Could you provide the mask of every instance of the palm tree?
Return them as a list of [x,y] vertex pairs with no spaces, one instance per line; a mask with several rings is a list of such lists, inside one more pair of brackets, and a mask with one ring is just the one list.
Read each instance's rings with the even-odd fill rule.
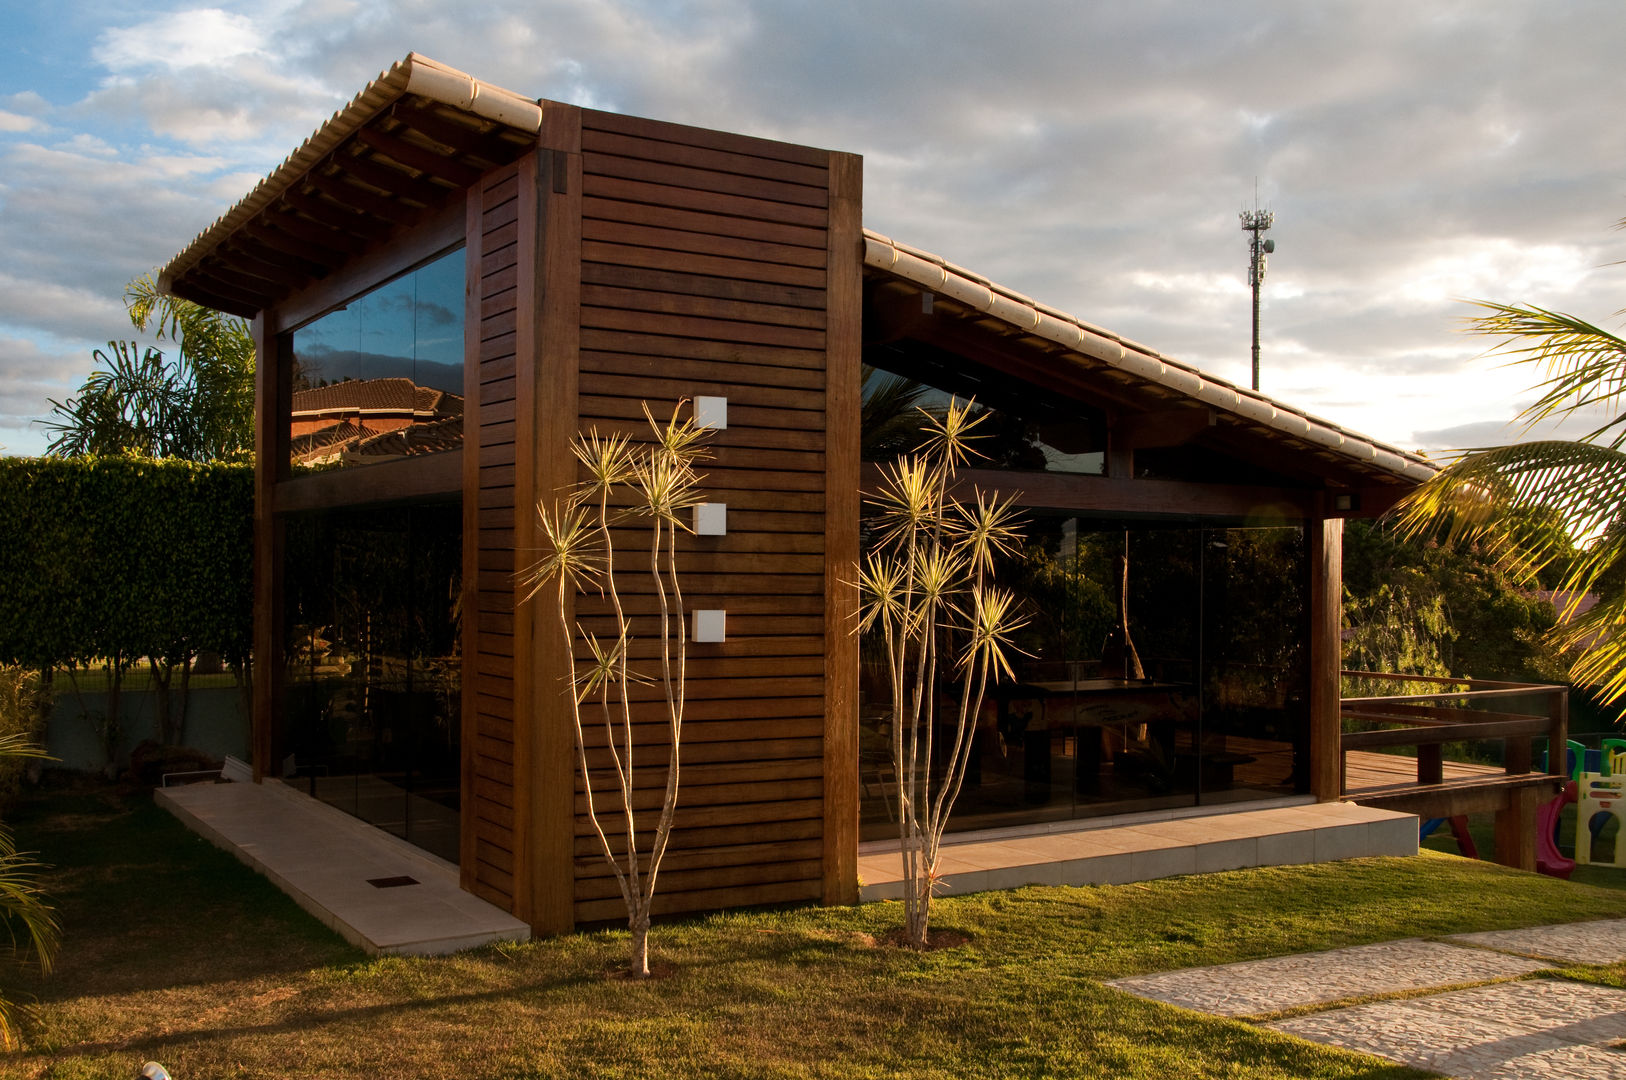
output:
[[[43,971],[49,972],[61,932],[53,911],[38,891],[34,875],[43,867],[32,858],[32,853],[18,851],[10,830],[0,825],[0,922],[10,935],[13,952],[34,952]],[[0,738],[0,759],[21,758],[48,759],[48,755],[30,741],[25,733],[13,733]],[[0,1047],[9,1050],[17,1046],[18,1007],[0,995]]]
[[[1582,319],[1535,306],[1475,302],[1487,313],[1470,319],[1468,331],[1501,339],[1491,351],[1542,371],[1538,399],[1518,416],[1529,425],[1548,419],[1591,416],[1602,423],[1576,441],[1545,440],[1466,452],[1411,495],[1401,507],[1401,527],[1414,534],[1432,532],[1478,544],[1525,584],[1542,580],[1556,588],[1560,618],[1554,643],[1575,657],[1569,674],[1577,685],[1599,685],[1604,703],[1612,704],[1626,697],[1626,589],[1598,588],[1626,570],[1626,407],[1626,340]],[[1579,607],[1588,594],[1599,595],[1599,603],[1583,613]]]

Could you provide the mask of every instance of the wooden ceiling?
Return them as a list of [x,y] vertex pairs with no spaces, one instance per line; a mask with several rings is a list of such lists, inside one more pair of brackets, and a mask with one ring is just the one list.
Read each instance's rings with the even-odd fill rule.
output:
[[535,135],[416,94],[406,94],[354,131],[253,215],[248,217],[182,269],[167,269],[163,285],[176,296],[248,318],[339,268],[342,264],[413,224],[494,167],[510,163],[535,146]]

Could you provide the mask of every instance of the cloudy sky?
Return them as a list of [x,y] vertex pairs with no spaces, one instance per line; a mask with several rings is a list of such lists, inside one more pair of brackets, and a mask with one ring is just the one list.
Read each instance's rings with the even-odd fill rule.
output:
[[5,453],[39,453],[46,439],[35,420],[83,381],[96,345],[129,332],[120,298],[124,282],[165,262],[378,72],[413,49],[527,95],[859,152],[865,156],[865,224],[1227,379],[1247,383],[1249,332],[1246,244],[1236,213],[1258,199],[1277,215],[1263,311],[1264,390],[1290,403],[1408,449],[1506,442],[1532,376],[1482,357],[1487,342],[1461,334],[1465,298],[1529,301],[1618,327],[1626,282],[1626,236],[1610,227],[1626,215],[1626,129],[1615,118],[1626,93],[1626,6],[1615,0],[1040,1],[488,0],[260,0],[211,6],[78,0],[53,4],[5,4],[0,20],[0,430]]

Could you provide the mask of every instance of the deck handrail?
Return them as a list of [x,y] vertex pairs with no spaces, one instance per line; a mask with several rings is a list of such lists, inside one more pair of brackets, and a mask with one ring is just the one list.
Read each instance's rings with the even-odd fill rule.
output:
[[[1418,784],[1438,785],[1443,781],[1443,743],[1471,739],[1503,739],[1505,772],[1511,775],[1532,772],[1532,739],[1545,733],[1548,739],[1547,772],[1563,776],[1568,770],[1562,748],[1566,746],[1568,721],[1568,686],[1405,675],[1397,673],[1343,671],[1345,677],[1413,681],[1469,687],[1465,690],[1428,694],[1341,698],[1339,718],[1372,721],[1398,726],[1362,732],[1340,732],[1341,791],[1347,793],[1347,753],[1352,750],[1413,745],[1417,750]],[[1440,708],[1440,703],[1477,701],[1536,694],[1547,698],[1546,715]]]

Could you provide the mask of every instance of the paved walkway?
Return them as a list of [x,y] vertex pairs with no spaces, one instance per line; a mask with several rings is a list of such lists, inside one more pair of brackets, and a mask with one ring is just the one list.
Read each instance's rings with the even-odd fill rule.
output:
[[1358,998],[1407,992],[1417,996],[1328,1009],[1266,1023],[1275,1030],[1469,1080],[1622,1080],[1626,1075],[1626,991],[1552,978],[1522,978],[1555,965],[1606,964],[1626,961],[1626,918],[1457,936],[1441,941],[1409,940],[1121,979],[1109,984],[1139,996],[1222,1016],[1256,1018]]
[[459,888],[457,867],[317,800],[270,780],[263,784],[241,783],[200,784],[156,790],[156,799],[191,828],[263,874],[317,918],[371,954],[443,954],[500,940],[527,940],[529,925]]
[[[940,854],[937,896],[1038,885],[1088,885],[1139,882],[1168,876],[1264,866],[1303,864],[1359,857],[1416,855],[1419,847],[1416,816],[1349,803],[1294,802],[1266,809],[1227,808],[1222,812],[1171,811],[1091,823],[1070,822],[1043,829],[1002,830],[946,838]],[[859,866],[862,900],[900,899],[903,894],[902,868],[896,839],[861,844]]]

